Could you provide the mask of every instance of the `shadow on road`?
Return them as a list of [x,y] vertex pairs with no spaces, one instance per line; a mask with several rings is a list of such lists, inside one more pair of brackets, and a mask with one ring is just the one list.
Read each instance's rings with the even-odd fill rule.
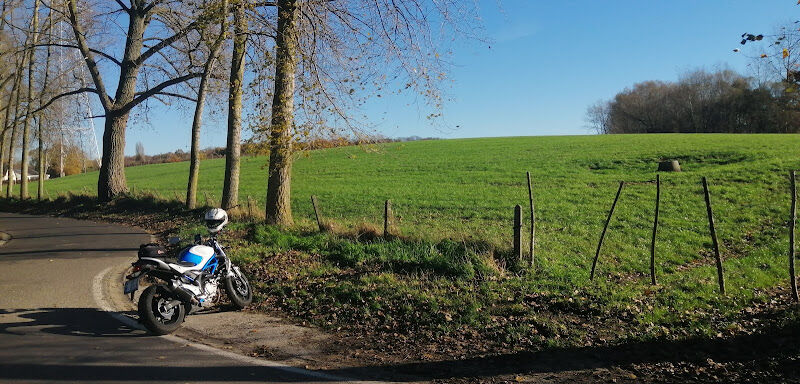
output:
[[133,329],[114,319],[106,312],[98,309],[88,308],[40,308],[38,309],[0,309],[0,334],[10,334],[23,335],[28,333],[25,328],[37,327],[39,332],[62,335],[88,337],[139,337],[146,336],[143,332]]
[[244,366],[222,365],[198,367],[174,367],[139,365],[94,365],[90,367],[75,365],[66,365],[8,364],[0,363],[0,378],[18,380],[47,380],[73,382],[99,382],[120,381],[129,382],[150,381],[159,383],[168,381],[187,382],[326,382],[343,381],[341,380],[321,379],[310,377],[298,372],[288,372],[282,368],[263,366]]
[[0,351],[0,382],[11,380],[31,381],[48,380],[63,382],[108,382],[112,381],[135,382],[145,381],[158,382],[172,381],[185,382],[290,382],[333,381],[311,377],[300,369],[287,369],[268,365],[252,365],[192,348],[184,344],[169,342],[140,330],[128,327],[101,310],[90,308],[37,308],[33,309],[0,309],[0,345],[11,347]]
[[78,238],[84,236],[88,237],[103,236],[141,236],[141,233],[131,232],[108,232],[104,233],[80,233],[76,234],[72,233],[62,234],[53,234],[31,235],[17,236],[13,238],[18,240],[29,239],[42,239],[62,237]]
[[25,260],[26,256],[33,258],[50,258],[57,254],[59,259],[79,258],[87,256],[83,253],[91,252],[96,253],[127,252],[134,252],[138,251],[138,248],[127,248],[123,247],[119,248],[85,248],[63,249],[39,249],[23,251],[0,251],[0,258],[5,258],[17,260]]

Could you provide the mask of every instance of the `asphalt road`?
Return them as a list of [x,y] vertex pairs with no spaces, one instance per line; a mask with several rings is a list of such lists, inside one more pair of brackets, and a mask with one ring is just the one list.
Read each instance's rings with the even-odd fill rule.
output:
[[331,377],[320,377],[311,372],[279,366],[196,345],[174,337],[156,337],[134,327],[127,326],[100,308],[97,281],[107,269],[132,261],[140,244],[149,241],[149,235],[139,230],[121,226],[68,219],[0,213],[0,231],[9,233],[13,239],[0,248],[0,383],[70,382],[133,383],[215,383],[288,382],[297,383],[331,381]]

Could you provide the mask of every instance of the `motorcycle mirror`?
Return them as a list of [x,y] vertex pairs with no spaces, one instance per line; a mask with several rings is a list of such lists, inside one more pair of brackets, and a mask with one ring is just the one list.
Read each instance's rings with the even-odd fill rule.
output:
[[168,244],[172,246],[179,244],[181,240],[179,237],[170,237],[168,240]]

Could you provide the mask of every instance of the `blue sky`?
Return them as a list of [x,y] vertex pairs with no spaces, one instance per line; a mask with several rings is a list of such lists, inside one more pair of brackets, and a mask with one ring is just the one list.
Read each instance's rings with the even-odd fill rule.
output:
[[[443,125],[432,126],[406,96],[383,97],[370,103],[364,110],[379,132],[392,137],[416,135],[449,138],[497,136],[560,135],[587,134],[583,116],[587,106],[601,99],[608,99],[624,88],[644,80],[675,80],[681,72],[698,68],[712,69],[722,65],[746,73],[747,58],[732,52],[742,33],[770,33],[778,23],[800,19],[800,8],[795,0],[722,1],[589,0],[583,1],[481,0],[481,13],[490,43],[458,42],[453,59],[456,66],[450,75],[452,82],[444,89],[451,99],[445,106]],[[149,154],[188,148],[191,113],[163,109],[147,124],[133,120],[128,133],[126,153],[133,154],[136,141],[141,141]],[[206,121],[201,146],[225,146],[225,126],[224,115]],[[103,121],[98,121],[98,139]]]

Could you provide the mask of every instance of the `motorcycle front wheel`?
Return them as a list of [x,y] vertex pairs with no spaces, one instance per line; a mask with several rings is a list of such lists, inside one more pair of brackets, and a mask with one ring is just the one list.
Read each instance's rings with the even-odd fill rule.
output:
[[234,267],[233,270],[233,275],[226,278],[225,281],[225,288],[230,301],[239,309],[243,309],[252,302],[253,293],[247,278],[243,275],[239,269]]
[[183,303],[179,304],[167,309],[165,306],[177,298],[172,297],[164,287],[159,285],[153,285],[144,290],[139,299],[138,304],[138,311],[141,321],[148,330],[158,335],[165,335],[174,332],[182,323],[186,315],[186,309]]

